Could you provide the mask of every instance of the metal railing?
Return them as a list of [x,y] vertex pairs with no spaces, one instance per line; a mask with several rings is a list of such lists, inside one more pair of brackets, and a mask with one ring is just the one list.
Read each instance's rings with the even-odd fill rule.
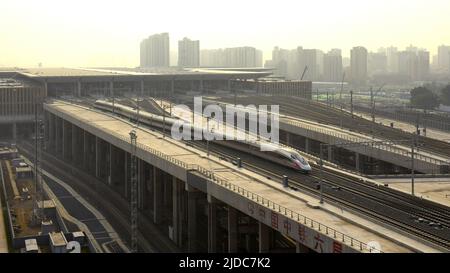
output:
[[[366,138],[349,136],[348,134],[340,133],[330,129],[320,128],[319,127],[296,121],[290,120],[285,120],[284,123],[305,129],[312,132],[318,133],[336,138],[340,141],[351,142],[363,142],[369,140]],[[397,147],[393,145],[379,144],[375,146],[369,144],[364,145],[374,150],[376,148],[397,154],[407,157],[411,157],[411,152],[407,150]],[[415,153],[415,159],[418,160],[437,165],[448,165],[449,163],[443,160],[438,159],[423,155],[419,153]],[[331,144],[335,144],[339,142],[335,141],[335,143],[329,143]],[[331,142],[331,139],[328,140]]]
[[[237,185],[224,178],[217,176],[214,172],[196,164],[189,164],[164,153],[158,150],[149,147],[141,143],[137,143],[137,147],[173,164],[188,170],[196,171],[212,181],[213,182],[253,201],[256,203],[280,213],[286,217],[310,227],[333,237],[334,239],[339,240],[361,251],[367,250],[371,252],[380,250],[370,247],[365,243],[350,236],[336,230],[328,226],[276,203],[262,196]],[[126,143],[130,142],[129,139],[116,133],[109,133]]]
[[[279,213],[292,220],[319,231],[354,248],[361,251],[368,250],[368,252],[381,252],[381,250],[375,248],[357,239],[338,231],[337,230],[283,206],[260,195],[245,189],[233,183],[228,180],[218,176],[212,171],[205,168],[197,164],[190,164],[175,158],[160,151],[138,142],[136,146],[140,149],[150,153],[159,158],[167,161],[187,170],[196,171],[215,183],[251,200],[256,203]],[[100,130],[123,141],[125,146],[128,147],[130,140],[129,138],[114,132],[104,130],[96,126],[95,129]]]

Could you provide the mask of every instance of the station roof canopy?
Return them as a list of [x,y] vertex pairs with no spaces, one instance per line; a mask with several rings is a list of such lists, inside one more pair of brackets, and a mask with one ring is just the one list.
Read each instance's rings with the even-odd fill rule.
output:
[[132,81],[143,79],[147,81],[156,80],[169,80],[173,79],[178,80],[211,80],[244,79],[252,79],[266,77],[272,74],[271,69],[257,68],[188,68],[169,67],[167,68],[30,68],[17,70],[17,72],[23,76],[34,80],[51,82],[72,81],[101,81],[103,80],[107,81],[111,80]]

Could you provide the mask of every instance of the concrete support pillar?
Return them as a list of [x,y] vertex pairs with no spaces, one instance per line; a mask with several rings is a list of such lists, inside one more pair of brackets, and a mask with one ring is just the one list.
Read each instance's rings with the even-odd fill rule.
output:
[[49,113],[49,129],[48,127],[49,133],[49,144],[48,146],[51,151],[55,151],[55,141],[56,133],[55,126],[56,126],[55,122],[55,118],[53,114],[51,113]]
[[231,92],[232,91],[231,84],[231,79],[228,79],[227,82],[227,90]]
[[77,96],[80,97],[81,97],[82,94],[81,93],[82,85],[81,80],[78,80],[77,83]]
[[305,246],[299,242],[296,242],[296,253],[309,253],[309,251],[308,247]]
[[46,127],[45,125],[45,128],[48,133],[48,141],[46,144],[46,149],[53,150],[54,140],[54,122],[53,116],[50,112],[46,112],[48,113],[48,123]]
[[44,110],[44,147],[43,147],[45,151],[48,147],[49,141],[49,112],[45,112]]
[[290,137],[290,133],[288,132],[286,132],[286,141],[287,145],[290,145],[291,144]]
[[67,123],[63,118],[62,121],[62,155],[64,160],[65,160],[67,156],[67,152],[66,147],[67,143],[65,142],[69,141],[67,139],[67,132],[68,134],[66,127],[66,123]]
[[211,253],[215,253],[217,250],[217,200],[212,196],[208,194],[207,199],[208,197],[208,252]]
[[256,93],[259,94],[260,92],[260,84],[257,78],[255,79],[256,87]]
[[55,116],[55,145],[56,149],[55,150],[58,155],[60,151],[60,144],[62,140],[62,136],[60,134],[60,126],[59,117]]
[[78,166],[82,165],[83,159],[83,155],[85,143],[84,140],[83,133],[82,129],[74,125],[73,126],[73,137],[75,142],[73,142],[74,144],[72,148],[72,152],[74,157],[74,163]]
[[98,179],[100,175],[100,156],[99,151],[100,147],[100,141],[98,137],[95,137],[95,175]]
[[310,140],[307,138],[305,138],[305,152],[308,153],[310,152]]
[[44,97],[47,97],[48,95],[48,84],[46,79],[44,82]]
[[161,170],[155,167],[153,167],[153,187],[154,185],[153,192],[153,221],[156,225],[157,224],[161,223],[163,214],[163,178],[161,174]]
[[88,148],[90,143],[88,142],[88,138],[87,133],[84,129],[83,132],[83,143],[84,141],[83,150],[83,167],[86,171],[88,164]]
[[163,205],[165,208],[170,206],[170,201],[172,194],[172,192],[170,188],[169,189],[171,179],[170,178],[168,174],[166,174],[163,179],[162,187],[163,189]]
[[172,177],[172,232],[172,239],[174,243],[180,247],[182,235],[181,216],[181,206],[182,206],[180,198],[180,184],[177,179],[176,177]]
[[270,251],[270,234],[271,228],[263,223],[261,222],[258,223],[259,237],[259,253],[265,253]]
[[328,145],[327,148],[328,154],[327,158],[329,159],[326,159],[330,162],[332,162],[332,146]]
[[58,124],[59,119],[55,114],[54,117],[54,142],[55,152],[58,153],[59,153],[59,141],[60,143],[59,128]]
[[112,79],[109,83],[109,95],[110,97],[114,97],[114,82]]
[[145,163],[142,159],[138,159],[138,187],[137,191],[138,201],[138,208],[140,209],[144,209],[144,198],[145,182],[146,184],[145,177]]
[[77,152],[79,148],[78,146],[77,148],[77,144],[78,134],[77,135],[78,130],[77,130],[75,125],[71,124],[72,129],[71,130],[72,135],[71,140],[72,140],[71,146],[72,162],[76,164],[78,159]]
[[128,191],[128,186],[130,179],[130,174],[129,163],[130,165],[129,154],[126,152],[124,152],[124,164],[125,162],[124,171],[125,173],[124,178],[124,182],[123,180],[124,186],[124,195],[125,199],[127,199],[129,194]]
[[237,222],[238,214],[237,210],[230,206],[228,206],[228,252],[231,253],[235,253],[237,252],[238,232],[238,224]]
[[13,123],[12,136],[14,141],[17,141],[17,124],[15,122]]
[[199,88],[201,93],[203,93],[204,87],[203,83],[203,79],[200,79],[199,83],[200,87],[201,88]]
[[198,222],[197,213],[198,213],[197,208],[198,190],[186,184],[186,189],[188,193],[188,204],[187,208],[188,212],[188,223],[187,227],[188,231],[188,252],[192,253],[197,251],[197,236],[198,238],[197,229],[197,220]]
[[355,167],[358,172],[361,172],[360,167],[360,155],[359,153],[355,153]]
[[115,170],[113,165],[114,159],[115,158],[113,153],[114,153],[113,145],[109,143],[109,172],[107,181],[109,186],[113,185],[112,184],[112,180],[114,175],[114,170]]

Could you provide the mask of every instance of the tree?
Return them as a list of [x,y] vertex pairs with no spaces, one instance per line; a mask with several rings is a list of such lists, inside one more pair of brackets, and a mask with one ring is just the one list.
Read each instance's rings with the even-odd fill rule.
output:
[[440,96],[442,104],[449,106],[450,106],[450,84],[449,84],[441,90],[441,96]]
[[433,92],[428,89],[424,87],[417,87],[413,89],[412,89],[410,93],[411,94],[411,98],[410,102],[413,107],[424,109],[433,109],[440,105],[439,104],[438,98]]

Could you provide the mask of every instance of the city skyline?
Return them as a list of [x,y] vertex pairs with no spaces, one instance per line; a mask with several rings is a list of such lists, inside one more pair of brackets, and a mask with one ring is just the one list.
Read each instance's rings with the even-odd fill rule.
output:
[[[82,1],[68,6],[43,0],[38,3],[31,1],[6,1],[3,6],[6,11],[0,20],[4,27],[0,40],[0,66],[36,66],[39,62],[46,66],[139,66],[139,49],[135,46],[143,39],[154,33],[168,32],[171,36],[170,51],[176,51],[178,40],[187,37],[201,41],[203,49],[223,48],[249,46],[264,50],[263,60],[271,59],[271,50],[276,46],[283,48],[294,48],[298,46],[321,49],[326,52],[333,48],[341,48],[343,57],[348,57],[353,46],[365,46],[369,51],[375,51],[380,47],[388,47],[392,45],[402,49],[412,44],[420,48],[426,48],[432,56],[436,54],[439,45],[450,45],[450,38],[443,35],[450,26],[450,20],[446,14],[450,7],[450,2],[441,0],[423,1],[379,1],[372,5],[350,1],[335,3],[331,1],[317,1],[313,3],[299,3],[292,1],[277,1],[276,6],[283,10],[282,15],[278,15],[273,1],[252,1],[238,2],[243,10],[234,10],[235,3],[231,1],[217,7],[206,1],[196,1],[188,3],[177,1],[149,4],[137,1],[115,3],[106,5],[105,1],[87,2]],[[150,8],[163,11],[150,16],[144,16]],[[312,11],[299,15],[298,10]],[[255,24],[243,24],[253,19]],[[266,18],[279,18],[279,20],[270,20]]]

